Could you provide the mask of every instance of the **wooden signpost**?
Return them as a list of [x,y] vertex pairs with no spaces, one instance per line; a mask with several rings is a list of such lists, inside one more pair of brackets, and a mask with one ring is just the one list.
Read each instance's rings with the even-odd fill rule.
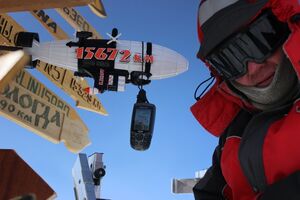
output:
[[[107,115],[107,113],[97,96],[91,95],[84,91],[84,87],[85,88],[89,87],[87,82],[79,78],[75,77],[73,72],[59,67],[42,62],[38,62],[37,69],[42,73],[50,80],[60,88],[61,88],[71,97],[76,101],[76,106],[94,112],[104,115]],[[0,14],[0,35],[4,44],[14,46],[14,42],[13,39],[18,32],[23,31],[27,31],[23,27],[16,22],[13,18],[5,14]],[[61,37],[68,37],[66,33],[56,25],[60,29],[55,29],[61,31],[51,32],[53,36],[62,38],[63,39],[67,39]],[[37,18],[41,18],[35,13],[41,13],[46,14],[43,12],[38,11],[36,12],[32,11]],[[1,24],[5,24],[5,27],[3,27],[3,31],[1,31]],[[46,16],[50,22],[54,21]],[[51,29],[50,27],[46,30]]]
[[67,33],[52,19],[51,19],[49,15],[47,15],[45,10],[32,10],[34,11],[30,11],[30,12],[41,24],[44,28],[48,30],[48,31],[55,39],[60,40],[68,39],[69,37]]
[[[72,107],[22,68],[28,62],[29,58],[22,51],[10,53],[1,58],[2,59],[0,71],[0,114],[39,135],[55,143],[64,142],[68,149],[73,152],[78,152],[90,143],[87,135],[88,131],[86,126]],[[46,8],[63,7],[56,10],[77,30],[93,32],[94,38],[102,38],[100,34],[82,17],[80,13],[70,6],[89,3],[95,12],[103,12],[101,17],[106,16],[101,0],[92,0],[70,1],[72,0],[63,1],[51,0],[51,4],[49,0],[24,0],[21,5],[13,0],[0,0],[0,12],[29,10],[34,17],[38,19],[41,23],[50,33],[55,39],[68,39],[68,35],[41,8]],[[108,115],[97,97],[89,94],[83,90],[89,86],[87,82],[74,76],[73,72],[62,68],[39,61],[35,67],[50,80],[63,90],[75,100],[78,107],[92,111],[101,114]],[[15,36],[19,32],[26,30],[11,17],[5,14],[0,14],[0,45],[15,46]],[[9,60],[15,62],[6,63],[2,60]]]
[[[90,95],[83,89],[89,87],[88,83],[83,79],[75,77],[73,72],[69,70],[65,69],[42,62],[39,62],[37,68],[54,83],[61,88],[70,96],[76,101],[76,106],[80,108],[84,109],[104,115],[108,115],[105,109],[96,95]],[[63,31],[57,23],[48,16],[44,10],[36,10],[30,12],[49,32],[54,38],[63,40],[69,38],[67,34]],[[48,26],[52,23],[53,25]],[[18,28],[21,29],[20,25]]]
[[[68,149],[73,152],[78,152],[90,143],[87,135],[89,131],[73,108],[41,83],[30,74],[24,70],[21,70],[17,76],[5,86],[0,95],[0,114],[21,125],[27,128],[41,136],[55,143],[64,142]],[[13,44],[13,36],[21,30],[15,28],[19,25],[14,21],[10,20],[9,17],[2,14],[0,17],[0,44]],[[5,69],[5,67],[1,67],[1,69]]]
[[[88,136],[88,129],[74,109],[67,103],[34,77],[24,68],[30,61],[30,57],[21,50],[13,52],[0,51],[0,114],[46,139],[55,143],[64,142],[65,146],[72,152],[76,153],[80,151],[90,143]],[[45,12],[42,8],[62,8],[56,10],[77,30],[93,31],[94,38],[101,38],[100,34],[71,6],[89,5],[95,14],[102,17],[107,17],[101,0],[21,0],[0,0],[0,19],[0,45],[15,46],[15,37],[18,32],[25,31],[23,27],[4,12],[26,11],[30,11],[32,15],[38,19],[54,38],[61,40],[68,39],[68,35]],[[41,178],[12,150],[0,150],[0,199],[21,199],[21,196],[27,195],[36,199],[54,199],[56,195],[52,188]],[[76,106],[85,109],[104,115],[108,115],[97,96],[90,95],[83,90],[89,86],[87,82],[75,77],[72,71],[38,61],[36,68],[50,80],[62,89],[76,101]]]

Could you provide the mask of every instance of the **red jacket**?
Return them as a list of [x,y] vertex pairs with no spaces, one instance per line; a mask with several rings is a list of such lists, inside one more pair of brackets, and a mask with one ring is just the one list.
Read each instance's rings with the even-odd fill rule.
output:
[[[205,177],[196,186],[194,190],[196,199],[222,199],[225,195],[228,199],[239,200],[249,200],[258,199],[259,195],[263,198],[265,192],[267,197],[270,186],[276,188],[293,174],[300,172],[300,100],[295,102],[272,113],[262,113],[257,116],[253,116],[243,110],[249,110],[249,106],[239,98],[233,95],[228,88],[218,77],[213,87],[195,104],[191,108],[192,113],[202,126],[212,134],[218,137],[222,135],[219,146],[218,146],[214,155],[214,164]],[[291,30],[291,34],[284,45],[284,51],[290,60],[299,76],[300,72],[300,0],[270,0],[267,6],[271,8],[273,12],[280,20],[288,23]],[[286,199],[300,199],[300,179],[299,177],[298,196],[291,198],[283,198]],[[238,132],[240,132],[247,127],[243,134]],[[273,188],[271,193],[275,193]],[[283,188],[286,186],[282,186],[278,188]]]

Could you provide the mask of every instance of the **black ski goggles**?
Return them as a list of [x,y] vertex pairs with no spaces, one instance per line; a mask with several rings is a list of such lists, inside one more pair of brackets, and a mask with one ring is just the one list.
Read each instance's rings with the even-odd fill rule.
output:
[[271,12],[266,12],[257,18],[254,22],[250,24],[246,30],[240,32],[219,45],[219,46],[206,57],[206,61],[211,64],[214,69],[226,80],[233,80],[242,76],[247,73],[247,61],[253,61],[259,63],[263,62],[275,52],[286,40],[290,32],[287,24],[279,21],[277,19]]

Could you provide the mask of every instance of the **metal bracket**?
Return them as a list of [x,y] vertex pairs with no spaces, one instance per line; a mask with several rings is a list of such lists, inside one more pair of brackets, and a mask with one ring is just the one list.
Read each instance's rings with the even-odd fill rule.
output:
[[206,170],[201,170],[196,172],[195,174],[196,178],[184,179],[173,179],[172,182],[172,193],[177,194],[184,194],[193,193],[193,188],[196,184],[205,174],[207,170],[205,169]]

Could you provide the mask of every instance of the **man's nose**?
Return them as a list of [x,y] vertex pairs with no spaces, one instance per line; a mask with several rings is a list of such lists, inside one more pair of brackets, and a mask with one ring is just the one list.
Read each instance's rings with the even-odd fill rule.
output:
[[251,61],[250,60],[247,64],[247,72],[248,76],[250,76],[254,75],[260,71],[263,65],[262,63],[258,63]]
[[250,60],[247,64],[247,73],[243,75],[243,76],[236,79],[235,81],[240,84],[247,86],[252,86],[256,83],[254,79],[259,76],[259,74],[262,68],[263,64],[258,63],[251,61]]

